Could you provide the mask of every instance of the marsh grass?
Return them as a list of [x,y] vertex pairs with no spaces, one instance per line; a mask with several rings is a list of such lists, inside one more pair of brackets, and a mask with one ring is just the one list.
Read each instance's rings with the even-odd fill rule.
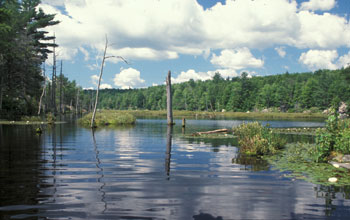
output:
[[[116,125],[130,125],[135,124],[136,120],[135,116],[126,112],[109,110],[104,110],[96,112],[95,123],[97,126]],[[78,120],[78,123],[85,126],[90,126],[91,121],[92,113],[89,113],[84,116]]]
[[[244,112],[219,112],[197,111],[185,111],[173,110],[173,114],[175,118],[180,118],[184,117],[188,118],[211,119],[221,118],[244,119],[273,119],[271,120],[278,119],[292,120],[297,119],[308,119],[323,120],[327,117],[321,113],[295,113],[273,112],[269,112],[265,113],[259,112],[252,112],[248,113]],[[136,117],[166,117],[166,111],[164,110],[158,111],[152,110],[117,110],[117,112],[121,112],[133,114]]]

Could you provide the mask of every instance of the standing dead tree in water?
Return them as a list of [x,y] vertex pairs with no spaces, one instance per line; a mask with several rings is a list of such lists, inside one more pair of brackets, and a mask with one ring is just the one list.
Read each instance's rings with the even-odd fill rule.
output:
[[100,69],[100,73],[98,83],[96,94],[95,103],[93,112],[91,120],[91,128],[93,128],[95,127],[94,123],[95,119],[97,106],[98,102],[99,90],[101,81],[104,68],[104,64],[106,59],[111,58],[118,58],[122,60],[127,64],[129,63],[122,57],[120,56],[106,56],[108,45],[108,39],[106,34],[105,45],[104,52],[102,60]]
[[45,71],[46,73],[45,68],[45,62],[44,64],[43,69],[42,73],[43,72],[44,81],[44,85],[41,96],[40,97],[38,109],[38,114],[39,116],[41,112],[42,100],[45,94],[46,90],[46,76]]
[[169,69],[168,74],[166,79],[166,83],[167,99],[167,121],[168,125],[172,125],[174,124],[173,119],[172,106],[172,102],[171,85],[171,72]]

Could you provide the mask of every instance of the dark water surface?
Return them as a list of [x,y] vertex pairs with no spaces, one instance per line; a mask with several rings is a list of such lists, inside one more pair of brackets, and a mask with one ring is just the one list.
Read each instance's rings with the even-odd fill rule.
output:
[[[187,139],[181,134],[220,128],[230,128],[243,122],[231,120],[188,120],[186,130],[182,131],[180,120],[172,129],[168,129],[165,120],[151,120],[143,119],[137,121],[137,125],[132,127],[98,129],[93,135],[91,130],[80,127],[73,123],[44,127],[44,133],[40,136],[35,135],[35,127],[29,126],[0,125],[0,219],[182,219],[203,219],[207,220],[218,219],[350,219],[350,187],[326,187],[284,177],[283,173],[271,170],[265,161],[255,161],[240,157],[233,140],[203,140]],[[320,127],[323,123],[311,122],[290,122],[275,121],[269,122],[272,127]]]

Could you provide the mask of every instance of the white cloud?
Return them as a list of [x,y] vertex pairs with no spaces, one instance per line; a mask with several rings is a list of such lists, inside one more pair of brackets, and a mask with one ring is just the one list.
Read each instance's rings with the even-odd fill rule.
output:
[[83,53],[84,57],[84,60],[87,61],[89,60],[89,54],[88,49],[87,51],[84,47],[80,47],[79,50]]
[[235,70],[231,69],[218,69],[214,71],[202,72],[196,72],[195,70],[191,69],[190,69],[186,71],[183,71],[175,78],[172,77],[172,83],[180,83],[188,81],[191,79],[196,80],[194,81],[200,80],[204,81],[207,80],[212,79],[216,72],[217,73],[218,72],[224,78],[230,77],[230,78],[239,76],[239,75]]
[[349,45],[350,31],[349,21],[346,18],[333,15],[329,13],[325,13],[321,15],[312,12],[306,11],[301,11],[298,16],[301,26],[298,30],[298,38],[296,38],[295,45],[300,48],[323,49],[335,49],[339,47]]
[[278,54],[280,57],[284,58],[286,54],[285,47],[281,46],[283,47],[276,47],[275,49]]
[[138,87],[142,87],[145,81],[141,78],[140,77],[140,73],[138,70],[131,68],[127,68],[129,69],[125,69],[121,70],[121,72],[115,75],[114,81],[114,85],[115,85],[122,88],[123,89],[133,88]]
[[191,79],[195,80],[206,80],[211,79],[213,75],[209,74],[211,73],[199,72],[194,71],[196,70],[190,69],[185,72],[186,71],[183,71],[175,78],[172,77],[172,83],[180,83],[188,81]]
[[[76,54],[78,48],[86,47],[102,51],[104,42],[104,35],[107,34],[112,45],[107,49],[114,55],[120,55],[127,59],[150,59],[154,60],[167,59],[176,59],[181,54],[201,55],[208,56],[209,50],[243,48],[264,48],[277,45],[296,46],[300,48],[315,48],[332,49],[350,44],[345,40],[350,38],[350,30],[348,22],[345,18],[327,13],[320,15],[307,11],[299,11],[297,2],[293,0],[265,0],[253,1],[243,0],[227,1],[224,5],[219,3],[209,9],[205,10],[194,0],[173,0],[161,1],[157,0],[141,1],[136,0],[120,1],[103,0],[95,1],[91,0],[81,1],[56,1],[46,1],[40,6],[48,13],[57,14],[56,19],[62,22],[58,25],[48,28],[51,33],[55,32],[57,37],[57,43],[68,52],[63,57],[67,59]],[[301,8],[314,8],[328,9],[332,6],[334,1],[313,0],[303,4]],[[64,4],[65,13],[58,10],[55,6]]]
[[300,10],[311,10],[313,11],[318,10],[327,11],[325,10],[330,10],[335,7],[336,3],[335,0],[311,0],[307,2],[303,2],[300,7]]
[[249,68],[259,68],[263,67],[264,63],[264,61],[260,59],[257,59],[253,56],[248,48],[238,48],[240,49],[232,50],[226,49],[221,51],[220,56],[216,56],[214,53],[210,61],[211,63],[220,67],[236,70],[238,69]]
[[91,87],[86,87],[88,88],[83,88],[83,90],[93,90],[95,88]]
[[345,68],[350,66],[350,51],[349,53],[344,55],[339,58],[337,63],[338,67],[339,68],[345,67],[343,68]]
[[338,54],[336,50],[309,50],[308,52],[302,53],[298,61],[305,65],[311,70],[324,69],[330,69],[332,70],[337,68],[337,65],[333,63],[336,59],[338,56]]
[[[98,75],[94,75],[90,76],[92,84],[96,85],[97,87],[98,83],[99,77]],[[103,79],[100,80],[103,81]]]
[[100,85],[100,89],[112,89],[112,86],[109,84],[104,83]]

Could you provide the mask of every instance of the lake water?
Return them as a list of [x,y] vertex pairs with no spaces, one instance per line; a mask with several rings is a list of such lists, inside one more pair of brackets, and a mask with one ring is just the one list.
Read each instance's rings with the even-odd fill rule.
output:
[[[210,220],[229,219],[348,219],[350,215],[350,187],[326,187],[284,177],[283,173],[271,169],[265,161],[251,161],[240,157],[234,141],[229,139],[219,140],[185,138],[183,133],[189,134],[194,132],[236,126],[243,122],[238,120],[188,120],[186,129],[182,130],[180,120],[171,130],[166,124],[166,120],[140,119],[135,126],[99,129],[93,135],[90,129],[81,128],[73,122],[51,127],[45,126],[42,136],[35,135],[35,127],[29,126],[0,125],[0,219],[185,219],[194,219]],[[269,121],[270,127],[315,127],[324,126],[321,122]]]

